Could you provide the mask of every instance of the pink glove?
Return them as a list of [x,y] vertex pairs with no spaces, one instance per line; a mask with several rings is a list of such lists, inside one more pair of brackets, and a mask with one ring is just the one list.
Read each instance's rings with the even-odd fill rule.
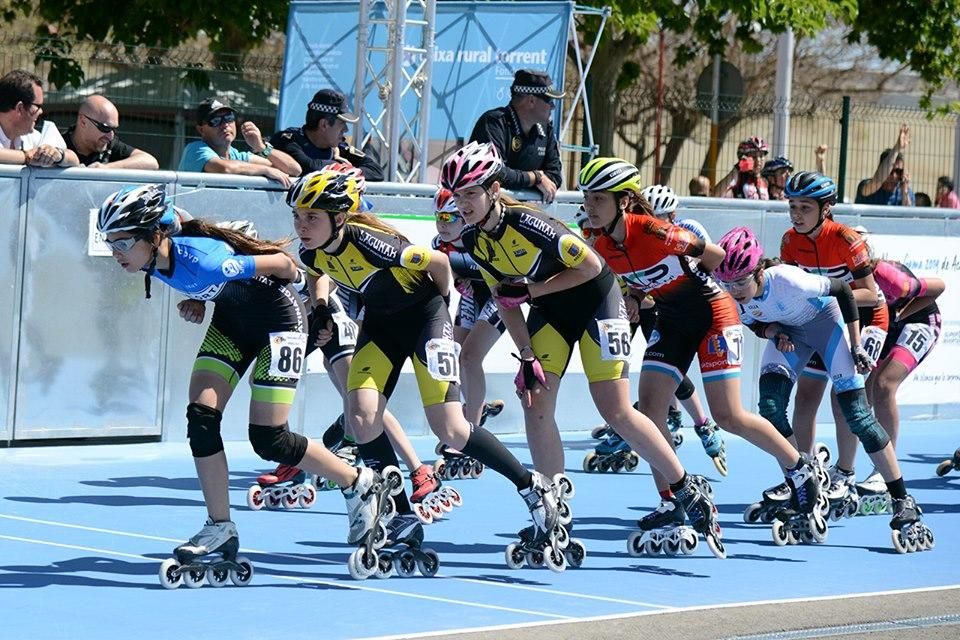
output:
[[527,285],[522,283],[511,283],[505,284],[501,283],[497,288],[495,295],[496,300],[501,307],[505,309],[512,309],[520,307],[524,302],[528,302],[531,298]]
[[463,296],[467,296],[472,294],[472,284],[470,280],[465,278],[456,279],[454,285],[456,290]]

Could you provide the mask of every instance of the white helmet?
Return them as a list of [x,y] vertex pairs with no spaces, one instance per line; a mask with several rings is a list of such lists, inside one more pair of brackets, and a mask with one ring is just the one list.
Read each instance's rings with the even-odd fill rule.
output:
[[659,218],[666,218],[676,211],[679,201],[677,195],[670,187],[662,185],[652,185],[644,188],[641,192],[641,195],[650,202],[653,215]]
[[165,184],[149,184],[140,186],[128,186],[108,196],[101,206],[98,214],[97,229],[102,234],[124,231],[150,231],[158,227],[169,205],[169,201],[166,197]]

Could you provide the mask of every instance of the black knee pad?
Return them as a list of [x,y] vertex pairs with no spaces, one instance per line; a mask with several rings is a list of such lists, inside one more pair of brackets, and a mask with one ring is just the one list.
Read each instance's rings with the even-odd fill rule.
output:
[[675,396],[678,400],[683,401],[689,399],[693,394],[695,390],[693,382],[685,375],[682,381],[675,392]]
[[224,450],[221,434],[221,428],[222,412],[214,408],[196,403],[190,403],[187,408],[187,434],[193,457],[198,458],[208,457]]
[[281,464],[296,466],[303,460],[307,447],[308,439],[302,435],[291,432],[287,422],[278,426],[268,426],[249,424],[248,435],[254,450],[261,458]]
[[759,377],[759,399],[758,406],[760,415],[772,423],[775,428],[785,437],[789,438],[793,433],[787,414],[790,394],[793,384],[789,377],[774,373],[765,373]]
[[837,393],[837,401],[851,431],[857,436],[867,453],[871,454],[883,450],[890,441],[888,435],[870,410],[865,390],[860,389]]

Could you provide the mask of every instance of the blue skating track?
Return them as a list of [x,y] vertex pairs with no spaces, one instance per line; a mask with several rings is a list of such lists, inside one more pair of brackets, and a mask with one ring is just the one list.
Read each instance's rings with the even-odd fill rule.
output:
[[[646,465],[632,473],[587,475],[580,470],[582,457],[594,445],[587,434],[566,435],[568,473],[576,484],[574,535],[586,542],[589,555],[583,568],[556,575],[545,569],[507,570],[503,550],[528,519],[524,505],[508,482],[486,470],[479,480],[452,481],[466,502],[443,522],[427,527],[428,544],[440,553],[442,565],[438,577],[355,581],[347,574],[344,504],[339,492],[324,492],[311,510],[253,512],[246,507],[245,491],[266,466],[245,443],[228,443],[234,513],[245,555],[255,563],[256,575],[251,586],[164,590],[156,578],[160,561],[201,526],[206,515],[187,445],[182,443],[0,449],[0,577],[3,638],[135,638],[139,640],[203,637],[234,638],[358,638],[414,635],[635,614],[658,614],[690,608],[943,587],[957,584],[960,555],[960,472],[938,479],[934,467],[960,444],[960,425],[941,421],[904,424],[899,453],[908,487],[924,509],[926,521],[936,532],[935,550],[900,556],[893,551],[887,516],[860,517],[832,524],[824,545],[776,547],[768,526],[743,524],[742,511],[765,488],[781,480],[774,461],[744,442],[728,436],[729,477],[720,479],[689,428],[679,454],[691,472],[705,473],[714,483],[729,559],[715,560],[702,542],[693,556],[632,558],[626,552],[626,541],[638,518],[658,503]],[[425,459],[432,459],[433,440],[414,441]],[[530,455],[520,439],[506,439],[523,461]],[[869,470],[868,460],[860,452],[859,478]],[[821,427],[822,441],[834,448],[831,431]]]

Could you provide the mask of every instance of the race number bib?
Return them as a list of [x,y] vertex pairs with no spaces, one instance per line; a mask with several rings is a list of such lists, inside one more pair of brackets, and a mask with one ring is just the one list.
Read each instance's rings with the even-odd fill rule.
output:
[[930,325],[922,323],[911,323],[904,326],[896,344],[908,350],[918,363],[923,358],[936,342],[936,335],[933,329]]
[[600,343],[601,356],[603,360],[629,361],[631,353],[631,338],[629,320],[618,318],[597,320]]
[[879,359],[881,351],[887,335],[887,332],[875,326],[870,325],[862,328],[861,333],[861,345],[871,361],[871,365],[875,366]]
[[301,376],[307,342],[307,334],[299,332],[275,332],[270,334],[270,341],[271,357],[269,375],[275,377],[299,379]]
[[427,341],[426,348],[427,367],[431,377],[439,381],[459,383],[460,379],[459,370],[459,360],[461,345],[448,338],[435,338]]
[[722,333],[726,348],[727,356],[727,363],[731,365],[742,365],[742,357],[743,335],[742,326],[737,325],[723,329]]
[[332,314],[331,319],[337,328],[339,341],[340,346],[355,346],[357,341],[358,326],[343,310]]

